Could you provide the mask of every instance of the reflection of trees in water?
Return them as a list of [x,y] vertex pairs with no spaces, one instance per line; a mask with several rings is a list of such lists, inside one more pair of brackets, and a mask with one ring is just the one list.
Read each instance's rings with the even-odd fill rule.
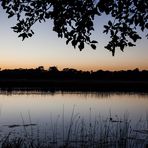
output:
[[27,89],[18,88],[16,89],[1,89],[0,92],[1,95],[54,95],[61,94],[62,96],[71,95],[82,96],[82,98],[88,98],[103,99],[103,98],[108,99],[114,95],[121,96],[133,96],[144,99],[148,99],[148,93],[138,92],[105,92],[89,91],[58,91],[54,90],[56,91],[51,91],[48,89],[38,89],[38,90],[29,88]]

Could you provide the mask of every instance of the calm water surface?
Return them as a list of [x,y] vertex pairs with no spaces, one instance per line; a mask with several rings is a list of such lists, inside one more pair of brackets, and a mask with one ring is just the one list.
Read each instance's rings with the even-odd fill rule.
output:
[[15,92],[11,94],[3,93],[1,91],[0,98],[0,125],[15,124],[21,124],[23,119],[27,123],[30,115],[32,123],[46,123],[50,122],[51,118],[55,120],[64,114],[64,118],[67,122],[70,118],[74,108],[74,113],[84,118],[89,118],[91,113],[92,118],[100,115],[104,117],[108,117],[109,115],[122,117],[126,114],[128,114],[129,118],[133,120],[138,120],[142,117],[145,117],[148,112],[148,95],[144,94],[135,94],[113,93],[80,93],[82,92],[76,93],[64,93],[58,92],[53,94],[49,93],[31,92],[21,93],[23,92]]
[[[126,134],[126,129],[123,125],[127,125],[125,119],[128,119],[128,123],[132,126],[133,133],[137,135],[134,131],[135,129],[139,129],[147,133],[148,125],[148,94],[126,93],[99,93],[91,92],[93,93],[75,92],[58,92],[54,93],[48,92],[25,92],[15,91],[13,92],[0,92],[0,137],[9,135],[13,138],[22,136],[27,138],[28,136],[32,138],[38,137],[47,143],[48,140],[53,141],[58,141],[59,145],[67,139],[70,127],[72,124],[72,128],[70,134],[71,140],[81,140],[82,129],[85,128],[87,132],[86,135],[89,142],[89,136],[92,137],[91,135],[93,131],[93,127],[98,135],[99,133],[100,135],[95,138],[103,137],[100,134],[105,130],[105,124],[109,123],[110,127],[111,133],[114,132],[122,126],[123,126],[123,130]],[[138,132],[138,138],[142,138],[148,141],[147,135]],[[141,147],[141,145],[134,144],[139,148]],[[95,129],[95,121],[97,121],[97,126]],[[115,122],[110,122],[111,117]],[[140,120],[140,128],[137,126]],[[29,124],[35,124],[35,126],[31,126]],[[93,125],[89,126],[91,122]],[[120,126],[117,126],[119,122]],[[28,124],[29,126],[23,126]],[[102,125],[104,128],[100,128]],[[130,145],[133,142],[129,142]],[[144,148],[145,143],[142,146]],[[132,141],[135,143],[135,140]]]

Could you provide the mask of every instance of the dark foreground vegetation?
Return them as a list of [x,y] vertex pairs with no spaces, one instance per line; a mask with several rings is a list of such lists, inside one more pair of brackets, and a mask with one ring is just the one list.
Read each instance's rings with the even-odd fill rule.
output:
[[3,89],[27,88],[38,89],[64,90],[73,91],[127,91],[137,91],[148,92],[148,71],[144,70],[140,71],[137,69],[125,71],[113,71],[115,72],[108,71],[104,71],[100,70],[96,71],[83,71],[74,69],[64,68],[64,69],[60,71],[55,67],[51,67],[47,70],[45,70],[43,66],[41,66],[35,69],[19,69],[9,70],[5,69],[0,71],[0,88]]
[[0,136],[0,147],[3,148],[148,148],[148,117],[147,115],[146,120],[141,118],[138,122],[133,124],[126,114],[122,119],[116,116],[111,116],[111,114],[108,118],[104,119],[103,117],[99,116],[94,119],[91,118],[92,115],[90,113],[90,117],[87,121],[81,117],[73,111],[69,123],[66,123],[64,119],[64,113],[60,119],[60,115],[55,121],[51,119],[51,124],[46,124],[45,129],[41,131],[39,125],[35,124],[32,124],[30,119],[30,124],[26,124],[23,119],[23,125],[6,125],[10,130],[9,134],[4,134]]

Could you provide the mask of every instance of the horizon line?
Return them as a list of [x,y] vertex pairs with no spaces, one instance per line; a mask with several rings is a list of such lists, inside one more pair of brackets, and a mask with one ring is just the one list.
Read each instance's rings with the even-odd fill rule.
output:
[[59,70],[57,71],[63,71],[65,69],[73,69],[79,71],[87,71],[91,72],[100,71],[108,71],[112,72],[125,71],[135,71],[133,70],[142,71],[148,71],[148,69],[140,69],[139,67],[128,69],[120,69],[116,70],[106,69],[102,69],[90,70],[92,69],[88,70],[84,70],[75,68],[68,67],[62,68],[58,68],[58,66],[50,66],[47,68],[46,68],[43,66],[36,66],[38,67],[22,68],[23,67],[17,68],[0,68],[0,71],[7,70],[26,70],[35,69],[33,70],[40,68],[44,69],[42,70],[47,70],[48,72],[49,68],[54,67],[55,67]]

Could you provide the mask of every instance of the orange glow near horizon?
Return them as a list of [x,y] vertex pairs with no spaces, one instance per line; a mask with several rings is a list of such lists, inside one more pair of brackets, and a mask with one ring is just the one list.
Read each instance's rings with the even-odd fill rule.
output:
[[1,70],[8,69],[29,69],[33,68],[34,69],[40,66],[43,66],[45,70],[48,70],[49,67],[56,66],[59,70],[63,70],[65,68],[71,68],[84,71],[95,71],[100,70],[109,71],[113,71],[128,70],[133,70],[137,68],[140,70],[148,70],[148,66],[146,66],[148,65],[139,67],[133,66],[128,66],[130,67],[124,66],[126,67],[122,67],[118,66],[120,67],[114,66],[115,67],[107,66],[95,66],[97,67],[93,66],[78,66],[80,65],[76,66],[67,67],[69,66],[50,65],[50,64],[48,65],[16,65],[18,66],[14,65],[1,65]]

